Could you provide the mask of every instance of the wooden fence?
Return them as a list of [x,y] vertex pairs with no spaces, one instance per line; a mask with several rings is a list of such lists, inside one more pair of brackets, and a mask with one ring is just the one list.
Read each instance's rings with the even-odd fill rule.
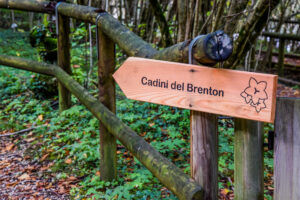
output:
[[[65,3],[61,3],[57,8],[58,30],[58,66],[45,64],[14,57],[0,55],[0,64],[34,72],[55,76],[59,82],[59,104],[60,112],[71,107],[70,94],[74,94],[93,114],[101,123],[100,137],[101,149],[101,180],[111,180],[117,177],[116,166],[116,138],[146,167],[169,189],[180,199],[217,199],[218,184],[217,151],[218,144],[217,135],[217,119],[216,115],[198,112],[192,113],[191,124],[191,138],[205,138],[198,147],[202,149],[200,155],[201,159],[192,161],[192,179],[159,153],[151,146],[115,116],[115,87],[112,75],[115,65],[114,43],[117,43],[129,56],[133,56],[188,63],[188,40],[157,52],[153,47],[131,32],[110,15],[95,8]],[[242,200],[263,199],[263,123],[259,122],[241,119],[235,119],[235,199]],[[94,98],[83,87],[71,78],[69,39],[69,17],[98,25],[99,55],[98,69],[99,83],[99,99]],[[299,151],[299,113],[299,99],[293,100],[280,100],[278,105],[290,105],[289,109],[294,110],[293,114],[289,113],[294,122],[283,124],[280,116],[287,111],[278,109],[276,125],[276,130],[283,131],[282,136],[286,134],[293,134],[285,137],[295,137],[293,149],[285,153],[294,152],[293,162],[280,163],[275,171],[286,168],[282,164],[289,164],[289,168],[294,170],[291,176],[299,177],[299,160],[296,156]],[[55,14],[55,8],[48,2],[28,0],[0,0],[0,8],[6,8],[37,12]],[[202,38],[195,43],[193,56],[198,63],[212,64],[220,60],[214,58],[213,52],[205,52]],[[294,179],[288,189],[278,186],[279,190],[275,189],[275,197],[279,199],[292,199],[290,198],[281,198],[280,193],[290,194],[289,188],[293,188],[292,193],[294,198],[299,197],[299,193],[296,189],[299,185],[299,180]],[[280,152],[285,150],[280,147],[281,143],[276,143],[276,153],[283,156],[286,154]],[[200,153],[191,146],[191,152]],[[291,181],[283,176],[280,180]],[[279,158],[275,156],[276,163]]]
[[264,32],[262,35],[266,37],[279,39],[279,43],[278,60],[278,75],[283,77],[284,75],[284,64],[285,48],[285,44],[286,40],[296,41],[300,41],[300,37],[299,35],[291,34],[284,34],[273,32]]

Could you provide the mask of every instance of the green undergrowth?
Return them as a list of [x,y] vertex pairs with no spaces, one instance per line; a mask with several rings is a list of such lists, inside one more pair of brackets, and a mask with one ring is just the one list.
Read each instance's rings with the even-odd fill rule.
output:
[[[59,115],[57,107],[57,97],[41,98],[35,94],[33,82],[35,74],[11,68],[0,66],[0,132],[5,130],[16,131],[32,126],[39,126],[33,132],[36,138],[32,143],[32,148],[27,152],[32,158],[43,162],[47,161],[53,163],[52,167],[47,170],[45,174],[55,174],[55,179],[60,180],[74,175],[80,180],[77,186],[70,191],[71,199],[178,199],[168,190],[137,160],[118,142],[117,156],[118,168],[118,180],[110,182],[100,181],[99,166],[100,160],[99,147],[99,122],[90,112],[73,97],[73,106]],[[190,156],[189,111],[172,107],[158,105],[130,100],[129,101],[117,87],[117,116],[160,152],[186,173],[190,174]],[[233,192],[234,170],[233,155],[234,133],[233,128],[234,124],[231,119],[220,119],[219,124],[219,189],[225,189],[229,192]],[[25,33],[11,36],[7,33],[0,32],[0,54],[15,55],[35,60],[39,60],[37,52],[29,46]],[[273,172],[273,151],[265,151],[265,181],[272,187],[271,179]],[[84,70],[76,69],[75,77],[82,85],[84,82]],[[83,65],[81,57],[71,63]],[[265,132],[272,129],[272,125],[265,125]],[[271,194],[266,190],[265,198],[271,199]],[[7,45],[3,46],[4,36]]]

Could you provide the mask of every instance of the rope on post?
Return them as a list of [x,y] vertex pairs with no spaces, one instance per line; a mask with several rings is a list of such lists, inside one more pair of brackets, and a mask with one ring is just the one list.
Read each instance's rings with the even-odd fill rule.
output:
[[58,17],[59,19],[58,14],[58,9],[59,5],[63,2],[58,2],[55,7],[55,11],[56,23],[56,32],[57,38],[59,33],[58,32],[58,27],[59,25],[58,20],[59,22]]
[[193,48],[196,42],[197,41],[201,38],[205,36],[206,35],[200,35],[196,37],[195,37],[190,43],[188,47],[188,52],[189,64],[193,64],[192,56]]

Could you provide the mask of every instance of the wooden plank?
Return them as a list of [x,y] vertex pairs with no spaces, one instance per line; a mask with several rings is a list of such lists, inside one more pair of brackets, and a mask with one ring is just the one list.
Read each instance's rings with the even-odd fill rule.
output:
[[[72,74],[72,72],[70,64],[70,51],[69,32],[70,34],[69,18],[58,14],[58,41],[57,39],[58,44],[58,48],[57,52],[58,56],[58,65],[65,71],[69,74]],[[61,112],[71,107],[71,93],[59,82],[58,81],[59,102],[59,111]]]
[[194,65],[183,64],[179,63],[131,57],[126,60],[113,76],[127,97],[131,99],[155,103],[211,113],[231,116],[268,122],[274,122],[276,94],[277,76],[273,75],[247,72],[212,68]]
[[190,123],[191,129],[191,175],[195,180],[203,189],[203,199],[218,199],[218,145],[217,122],[217,116],[213,114],[195,111],[191,111],[191,119]]
[[234,151],[234,163],[235,167],[234,178],[234,184],[235,188],[234,195],[235,195],[234,199],[239,200],[264,200],[263,173],[263,123],[250,120],[240,119],[236,118],[235,121],[235,128]]
[[300,200],[300,156],[299,158],[300,152],[300,98],[277,98],[277,105],[275,125],[275,143],[274,170],[274,182],[275,188],[274,195],[274,199],[277,200],[287,199],[292,200]]
[[[99,61],[98,64],[98,78],[99,98],[100,102],[104,104],[108,109],[114,113],[116,112],[115,82],[114,81],[112,75],[115,69],[115,43],[111,40],[98,28]],[[116,138],[106,129],[104,124],[100,121],[100,170],[100,174],[101,180],[110,181],[116,179],[117,173],[117,156],[116,151],[117,149]]]

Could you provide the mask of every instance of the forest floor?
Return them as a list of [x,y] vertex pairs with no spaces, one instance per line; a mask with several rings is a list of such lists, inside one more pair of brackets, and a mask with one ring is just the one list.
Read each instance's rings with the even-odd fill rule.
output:
[[29,199],[42,200],[60,200],[69,199],[69,192],[71,187],[75,187],[78,179],[74,177],[68,177],[68,179],[57,181],[55,178],[55,174],[48,173],[47,171],[53,164],[53,162],[44,162],[31,158],[30,155],[26,155],[26,150],[32,145],[31,142],[36,140],[35,136],[30,132],[25,140],[21,135],[15,135],[12,137],[1,137],[0,142],[0,200],[21,200]]

